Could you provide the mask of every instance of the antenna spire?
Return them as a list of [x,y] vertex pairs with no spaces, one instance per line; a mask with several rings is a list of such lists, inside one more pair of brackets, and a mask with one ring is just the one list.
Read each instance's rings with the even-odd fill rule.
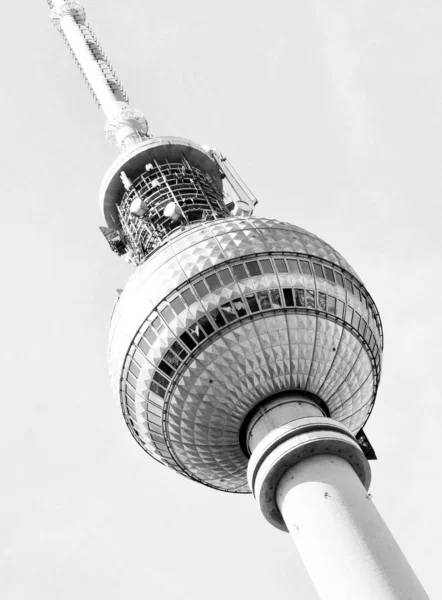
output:
[[122,151],[136,143],[148,139],[148,124],[142,112],[129,106],[127,96],[112,67],[92,30],[87,22],[84,8],[76,0],[47,0],[48,4],[51,9],[51,21],[56,29],[61,33],[88,85],[97,103],[104,113],[107,119],[105,130],[106,137]]

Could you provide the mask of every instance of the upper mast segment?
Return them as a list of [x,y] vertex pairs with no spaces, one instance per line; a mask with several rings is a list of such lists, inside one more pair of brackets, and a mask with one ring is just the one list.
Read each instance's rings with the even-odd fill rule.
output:
[[87,21],[84,8],[74,0],[47,0],[48,4],[51,9],[51,20],[55,28],[61,33],[72,53],[91,90],[94,97],[106,116],[107,120],[105,131],[107,138],[118,146],[121,151],[134,144],[148,138],[148,124],[142,112],[129,106],[127,96]]

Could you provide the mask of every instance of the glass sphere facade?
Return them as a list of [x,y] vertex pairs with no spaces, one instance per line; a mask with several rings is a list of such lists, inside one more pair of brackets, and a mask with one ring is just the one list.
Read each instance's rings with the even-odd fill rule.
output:
[[139,444],[155,459],[188,477],[217,489],[234,492],[249,492],[246,476],[247,460],[240,447],[240,428],[247,414],[261,401],[274,394],[290,390],[302,390],[315,394],[326,404],[332,418],[342,422],[356,434],[365,423],[372,409],[380,377],[382,346],[382,328],[376,306],[355,272],[340,254],[318,237],[293,225],[269,219],[232,217],[199,224],[175,233],[136,270],[123,291],[112,316],[110,339],[110,367],[113,386],[120,399],[126,423]]

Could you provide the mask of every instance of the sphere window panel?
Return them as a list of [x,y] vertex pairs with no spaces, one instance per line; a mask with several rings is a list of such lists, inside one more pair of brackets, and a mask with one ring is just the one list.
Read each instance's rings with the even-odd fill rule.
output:
[[171,345],[171,349],[179,358],[183,358],[188,355],[187,354],[186,350],[182,347],[178,341],[176,341]]
[[315,308],[315,295],[314,291],[310,290],[305,290],[306,306],[308,308]]
[[273,308],[282,308],[282,302],[279,289],[271,289],[270,292],[271,303]]
[[288,268],[290,273],[299,274],[300,272],[300,270],[298,262],[296,259],[288,258],[287,261]]
[[270,260],[271,259],[261,259],[259,262],[262,270],[264,274],[273,274],[274,272],[273,266]]
[[259,275],[261,275],[261,269],[260,269],[258,261],[250,261],[245,263],[248,271],[251,277]]
[[232,303],[237,313],[240,318],[245,316],[248,314],[245,305],[244,301],[240,298],[232,301]]
[[328,266],[324,266],[325,278],[326,276],[327,281],[332,282],[330,283],[335,283],[335,279],[333,270],[329,267]]
[[310,263],[308,261],[304,260],[299,260],[301,268],[303,274],[310,275],[312,275]]
[[317,263],[313,263],[314,272],[316,276],[320,278],[325,279],[324,274],[322,267],[322,266]]
[[230,271],[228,268],[226,268],[219,271],[218,274],[221,280],[224,285],[228,285],[234,281],[234,280]]
[[257,295],[261,309],[262,310],[267,310],[271,308],[271,306],[269,298],[267,291],[258,291]]
[[185,305],[180,297],[176,297],[175,299],[171,301],[171,306],[175,313],[178,315],[185,309]]
[[318,295],[318,309],[322,311],[326,311],[326,294],[321,292],[319,292]]
[[215,330],[214,328],[210,322],[207,316],[202,316],[198,321],[198,322],[200,326],[204,331],[207,335],[211,335]]
[[340,286],[344,288],[344,281],[343,277],[340,273],[335,271],[335,275],[336,281],[338,284]]
[[161,310],[161,314],[164,319],[167,322],[165,323],[170,323],[175,317],[175,315],[170,306],[166,306],[165,308]]
[[188,288],[181,292],[182,297],[184,301],[188,307],[192,305],[196,300],[196,298],[193,292],[190,288]]
[[196,347],[196,343],[195,342],[188,333],[185,332],[180,335],[180,339],[188,349],[192,350]]
[[296,306],[301,307],[305,307],[305,294],[304,289],[295,289]]
[[226,322],[221,314],[219,309],[213,309],[210,313],[211,316],[218,328],[219,328],[223,327],[226,323]]
[[220,308],[221,313],[225,320],[225,321],[229,323],[235,321],[237,317],[236,318],[236,313],[233,307],[229,302],[223,304]]
[[281,258],[275,258],[274,261],[276,268],[278,273],[288,273],[288,269],[285,260]]
[[197,293],[200,298],[204,298],[209,292],[208,288],[203,280],[202,280],[193,284],[195,289]]
[[222,285],[216,273],[213,273],[205,278],[206,283],[209,288],[211,292],[215,291],[221,287]]
[[259,307],[256,298],[254,294],[249,294],[245,296],[250,309],[251,313],[259,312]]
[[149,327],[144,334],[144,336],[148,342],[152,345],[154,344],[157,338],[157,335],[155,331],[150,327]]
[[331,313],[332,314],[336,314],[336,298],[332,296],[328,295],[327,298],[327,312]]
[[285,306],[288,307],[294,307],[294,302],[293,293],[291,288],[283,288],[283,293]]
[[248,278],[248,275],[243,264],[238,264],[233,266],[233,272],[236,279],[238,281]]
[[352,282],[349,279],[345,278],[345,285],[347,289],[350,293],[354,295],[354,291]]
[[352,322],[353,314],[354,311],[352,307],[351,306],[347,306],[345,318],[348,323],[350,323]]

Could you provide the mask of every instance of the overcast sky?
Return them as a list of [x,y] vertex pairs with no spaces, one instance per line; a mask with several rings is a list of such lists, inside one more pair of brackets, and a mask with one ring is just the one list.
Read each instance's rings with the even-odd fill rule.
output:
[[[441,371],[441,312],[442,4],[435,0],[275,1],[227,0],[215,3],[198,0],[158,2],[87,0],[87,16],[130,94],[132,104],[146,112],[153,133],[183,136],[221,149],[261,201],[256,214],[290,221],[315,233],[336,247],[359,273],[379,307],[385,334],[384,368],[376,406],[365,430],[380,459],[373,467],[372,497],[432,599],[441,597],[440,566],[442,526],[440,448],[442,409],[439,375]],[[108,326],[117,288],[123,287],[132,269],[109,250],[97,227],[103,223],[98,206],[99,182],[116,154],[103,137],[103,120],[58,33],[51,26],[44,0],[4,4],[0,48],[3,59],[1,177],[2,218],[2,381],[0,535],[0,597],[10,600],[54,600],[152,598],[159,600],[291,599],[318,600],[289,536],[272,528],[261,516],[252,497],[223,494],[188,481],[150,459],[132,440],[109,386],[106,358]]]

